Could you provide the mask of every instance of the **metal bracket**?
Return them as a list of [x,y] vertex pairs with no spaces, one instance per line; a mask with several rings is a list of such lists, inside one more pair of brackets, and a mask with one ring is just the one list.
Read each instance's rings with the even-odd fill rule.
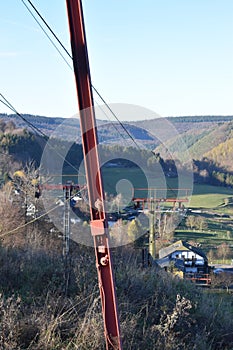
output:
[[90,223],[91,228],[91,232],[92,236],[97,236],[106,234],[105,233],[105,220],[103,219],[98,219],[96,220],[92,220]]

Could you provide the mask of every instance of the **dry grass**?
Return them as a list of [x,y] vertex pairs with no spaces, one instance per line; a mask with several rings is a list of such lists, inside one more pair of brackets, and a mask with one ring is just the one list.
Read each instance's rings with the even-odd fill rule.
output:
[[[0,252],[1,265],[0,276],[1,285],[0,310],[0,349],[13,350],[90,350],[105,349],[100,301],[94,261],[94,255],[92,249],[72,244],[71,249],[70,274],[70,281],[67,296],[65,293],[64,266],[58,241],[53,245],[47,241],[51,238],[43,239],[43,234],[37,229],[37,234],[30,232],[24,235],[25,245],[23,245],[22,236],[19,245],[1,247]],[[131,350],[147,349],[170,350],[184,350],[189,349],[202,350],[233,349],[232,318],[232,301],[213,294],[208,294],[190,284],[173,277],[166,273],[155,268],[143,269],[139,267],[139,253],[131,247],[114,249],[113,254],[121,327],[124,349]]]

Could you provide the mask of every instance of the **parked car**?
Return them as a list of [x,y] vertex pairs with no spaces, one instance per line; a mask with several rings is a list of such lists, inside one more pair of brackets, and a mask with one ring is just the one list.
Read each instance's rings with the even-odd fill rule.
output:
[[224,270],[220,268],[217,268],[213,270],[213,273],[216,274],[220,274],[224,272]]

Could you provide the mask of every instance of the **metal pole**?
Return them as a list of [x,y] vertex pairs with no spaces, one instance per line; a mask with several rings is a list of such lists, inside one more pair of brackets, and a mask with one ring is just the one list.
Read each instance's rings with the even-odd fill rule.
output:
[[102,307],[106,345],[106,349],[122,349],[119,325],[115,288],[113,276],[111,257],[109,242],[108,223],[106,217],[104,205],[104,194],[98,154],[98,145],[96,127],[96,121],[93,106],[93,100],[88,55],[86,41],[85,30],[81,0],[66,0],[70,31],[72,52],[74,69],[80,114],[80,124],[82,135],[82,140],[84,159],[88,190],[91,221],[91,232],[93,237],[96,261]]
[[153,260],[155,259],[155,223],[154,216],[155,212],[154,205],[154,198],[151,198],[150,203],[150,209],[149,218],[150,224],[149,241],[149,260],[148,258],[150,265],[152,261]]
[[66,261],[69,253],[69,249],[70,231],[70,208],[71,190],[71,186],[69,185],[65,185],[64,188],[64,226],[63,245],[63,257],[64,257]]
[[64,267],[65,295],[67,295],[69,286],[70,276],[70,266],[69,253],[70,233],[70,203],[71,197],[72,185],[67,184],[63,187],[64,195],[64,214],[63,221],[64,225],[63,240],[63,251]]

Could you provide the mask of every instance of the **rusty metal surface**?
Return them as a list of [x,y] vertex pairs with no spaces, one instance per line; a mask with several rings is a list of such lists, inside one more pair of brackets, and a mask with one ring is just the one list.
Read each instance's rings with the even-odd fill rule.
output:
[[96,129],[96,122],[93,108],[93,100],[89,65],[81,0],[66,0],[70,32],[74,69],[78,99],[80,114],[80,121],[84,158],[88,189],[91,220],[91,230],[93,237],[95,250],[96,260],[103,315],[106,344],[106,349],[122,349],[120,335],[118,315],[112,267],[111,256],[109,245],[108,224],[106,218],[104,206],[104,194],[97,147],[98,143]]

